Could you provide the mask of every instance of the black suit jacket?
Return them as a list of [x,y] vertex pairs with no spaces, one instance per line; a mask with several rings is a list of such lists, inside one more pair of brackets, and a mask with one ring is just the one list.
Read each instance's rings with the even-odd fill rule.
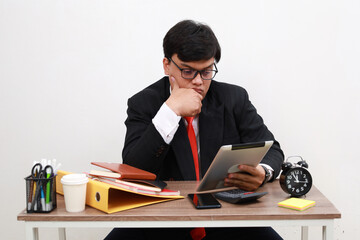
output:
[[[168,77],[165,77],[136,94],[128,100],[128,117],[125,122],[127,130],[123,152],[123,162],[128,164],[154,173],[162,180],[192,180],[196,179],[191,149],[185,126],[182,119],[179,123],[179,127],[172,141],[169,145],[165,143],[153,124],[152,120],[162,105],[168,98],[170,94],[170,86]],[[249,100],[247,92],[241,87],[212,80],[208,93],[202,102],[202,108],[199,117],[200,157],[201,175],[203,176],[210,165],[218,150],[222,145],[254,142],[268,140],[274,140],[274,144],[262,161],[274,168],[274,177],[279,174],[284,157],[278,142],[264,124],[262,118],[258,115],[256,110]]]

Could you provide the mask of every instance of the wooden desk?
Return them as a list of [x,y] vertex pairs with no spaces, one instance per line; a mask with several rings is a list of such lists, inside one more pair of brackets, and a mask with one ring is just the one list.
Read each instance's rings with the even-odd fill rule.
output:
[[[328,199],[314,186],[307,195],[308,199],[316,201],[316,206],[302,212],[278,207],[277,203],[289,197],[281,190],[278,180],[265,185],[260,191],[266,191],[269,193],[255,202],[235,205],[221,201],[222,208],[217,209],[199,210],[195,210],[188,198],[161,203],[111,214],[107,214],[93,208],[86,206],[85,212],[77,213],[69,213],[65,211],[64,201],[63,196],[58,195],[57,202],[57,209],[48,214],[27,214],[25,209],[16,217],[20,221],[25,221],[26,229],[26,240],[33,239],[38,240],[38,227],[54,227],[59,228],[59,239],[66,240],[65,227],[72,227],[98,228],[107,227],[194,227],[232,227],[255,226],[301,226],[302,239],[308,239],[308,226],[313,225],[322,226],[323,239],[333,239],[334,219],[342,217],[340,213]],[[184,182],[168,182],[168,188],[175,190],[178,188],[183,196],[194,189],[195,182],[188,181]]]

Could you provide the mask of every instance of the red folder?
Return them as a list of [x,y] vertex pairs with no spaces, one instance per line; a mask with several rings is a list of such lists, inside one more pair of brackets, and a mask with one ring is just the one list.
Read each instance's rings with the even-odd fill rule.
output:
[[120,177],[117,179],[139,179],[150,180],[154,180],[156,179],[156,175],[147,171],[136,168],[126,164],[115,163],[103,162],[91,162],[93,165],[107,169],[120,174]]

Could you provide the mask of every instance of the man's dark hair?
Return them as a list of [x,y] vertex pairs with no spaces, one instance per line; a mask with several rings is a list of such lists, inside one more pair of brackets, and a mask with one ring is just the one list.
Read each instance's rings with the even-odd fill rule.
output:
[[174,54],[178,54],[179,59],[185,62],[204,60],[207,60],[214,57],[216,62],[220,62],[221,53],[221,49],[217,39],[210,27],[204,24],[200,23],[190,20],[183,20],[171,28],[167,33],[164,38],[163,42],[163,46],[164,54],[166,58],[171,58]]

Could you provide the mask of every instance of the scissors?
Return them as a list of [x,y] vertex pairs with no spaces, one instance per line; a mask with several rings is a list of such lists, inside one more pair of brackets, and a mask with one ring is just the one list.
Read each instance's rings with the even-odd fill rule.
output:
[[53,175],[53,169],[51,165],[46,165],[44,169],[42,169],[42,165],[40,163],[36,163],[32,168],[31,173],[31,175],[33,179],[38,181],[42,178],[48,178],[49,176]]
[[38,205],[40,207],[40,201],[39,195],[41,191],[43,191],[41,183],[41,181],[45,181],[43,180],[50,177],[49,176],[53,175],[53,170],[52,166],[48,165],[43,169],[42,170],[42,166],[40,163],[36,163],[32,168],[31,173],[32,179],[36,182],[36,186],[35,195],[31,204],[31,209],[32,209],[36,211],[37,210],[37,206],[36,205],[36,209],[34,209],[35,205],[35,204],[38,200],[39,204]]

